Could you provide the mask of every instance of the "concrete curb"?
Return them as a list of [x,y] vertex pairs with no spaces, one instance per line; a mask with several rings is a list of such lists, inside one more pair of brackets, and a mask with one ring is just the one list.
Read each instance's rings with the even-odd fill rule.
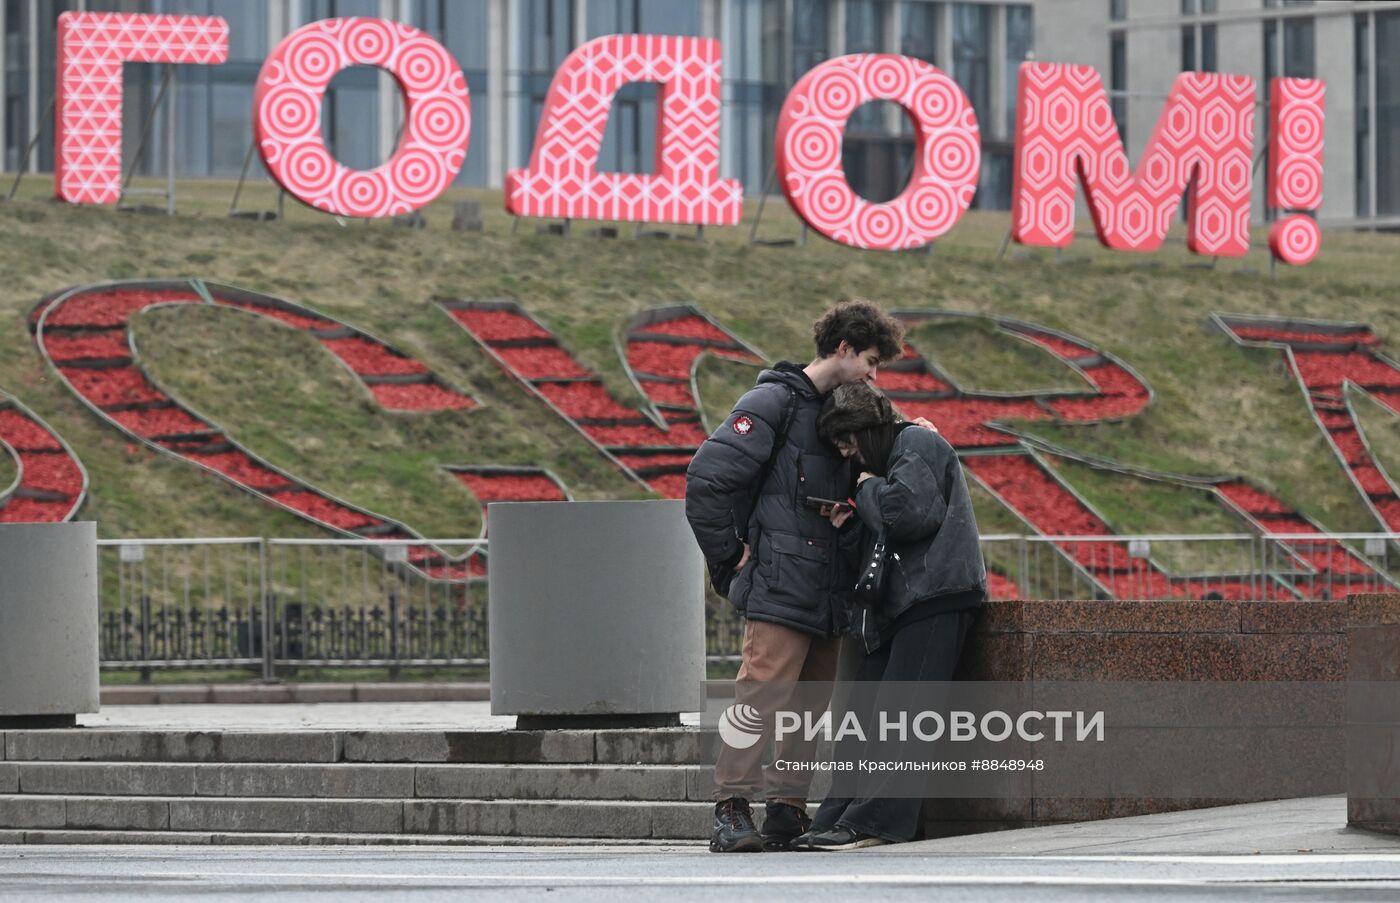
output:
[[436,701],[473,702],[490,701],[490,684],[485,682],[455,683],[347,683],[224,684],[140,685],[105,686],[101,688],[101,705],[240,704],[300,704],[366,702],[429,702]]

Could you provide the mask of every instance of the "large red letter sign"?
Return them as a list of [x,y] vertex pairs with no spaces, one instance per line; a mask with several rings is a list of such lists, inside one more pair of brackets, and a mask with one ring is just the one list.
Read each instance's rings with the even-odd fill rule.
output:
[[66,12],[58,17],[57,46],[58,78],[55,97],[55,194],[64,201],[80,204],[115,204],[121,193],[123,62],[199,64],[222,64],[228,57],[228,24],[222,17]]
[[[1322,197],[1325,87],[1323,82],[1313,79],[1279,78],[1271,81],[1269,161],[1269,205],[1280,210],[1314,209],[1320,206]],[[1316,255],[1321,245],[1321,231],[1315,219],[1301,214],[1281,218],[1270,228],[1269,243],[1274,257],[1292,265],[1307,265]]]
[[[735,225],[741,217],[742,187],[738,181],[719,179],[720,67],[720,42],[702,38],[630,34],[602,37],[583,44],[567,57],[553,77],[538,127],[529,167],[506,174],[505,209],[514,215],[707,225]],[[596,167],[613,96],[622,85],[635,82],[659,82],[660,89],[655,174],[599,173]]]
[[[975,192],[980,165],[980,139],[973,107],[957,84],[938,69],[922,61],[898,55],[862,54],[841,57],[819,64],[800,79],[786,99],[780,113],[775,143],[777,176],[792,207],[812,229],[835,241],[860,248],[890,250],[922,246],[947,232],[968,208]],[[894,101],[914,118],[916,132],[914,162],[910,181],[901,194],[889,203],[873,203],[857,196],[846,181],[842,167],[842,134],[852,113],[862,104],[876,100]]]
[[1107,248],[1152,252],[1162,244],[1183,191],[1191,187],[1187,245],[1193,253],[1237,257],[1248,252],[1254,81],[1246,76],[1197,73],[1178,74],[1136,172],[1129,167],[1099,75],[1089,66],[1024,62],[1020,67],[1015,163],[1013,179],[1012,235],[1019,243],[1063,248],[1073,240],[1075,178],[1082,178],[1098,237]]
[[[370,218],[403,214],[427,205],[446,190],[464,163],[470,128],[470,105],[465,77],[449,51],[433,38],[410,26],[375,18],[341,18],[316,21],[288,35],[266,60],[258,76],[254,99],[254,131],[260,152],[270,174],[290,193],[307,204],[334,214]],[[398,146],[389,161],[369,171],[352,170],[335,160],[323,143],[321,131],[322,98],[332,78],[343,69],[358,64],[388,69],[404,92],[405,122]]]

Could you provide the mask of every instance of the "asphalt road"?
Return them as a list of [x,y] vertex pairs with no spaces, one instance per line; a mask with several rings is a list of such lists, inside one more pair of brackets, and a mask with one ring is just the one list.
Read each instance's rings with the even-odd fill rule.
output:
[[148,900],[281,901],[307,899],[343,901],[434,901],[538,899],[547,892],[551,900],[598,900],[642,893],[669,901],[754,899],[855,900],[1016,900],[1045,901],[1101,899],[1239,900],[1345,898],[1350,901],[1400,900],[1400,852],[1199,855],[1193,854],[1025,856],[872,851],[824,854],[711,855],[700,847],[639,849],[619,848],[490,849],[381,847],[292,848],[282,847],[12,847],[0,847],[0,900],[144,901]]

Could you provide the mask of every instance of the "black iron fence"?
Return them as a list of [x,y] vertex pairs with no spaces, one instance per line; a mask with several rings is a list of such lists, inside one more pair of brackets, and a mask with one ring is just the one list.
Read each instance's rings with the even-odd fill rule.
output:
[[[246,669],[270,679],[299,668],[486,667],[489,662],[486,541],[295,540],[230,538],[99,541],[100,655],[105,670]],[[1271,535],[1229,534],[1208,536],[982,537],[992,598],[1164,598],[1294,600],[1340,598],[1355,592],[1391,591],[1400,585],[1400,534]],[[710,662],[738,661],[744,623],[728,602],[707,591],[705,645]]]

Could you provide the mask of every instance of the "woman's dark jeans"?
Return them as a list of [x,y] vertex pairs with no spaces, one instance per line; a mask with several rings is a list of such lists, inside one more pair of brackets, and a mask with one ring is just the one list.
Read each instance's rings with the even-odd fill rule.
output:
[[[914,685],[923,682],[941,683],[951,681],[966,636],[977,611],[961,610],[936,615],[902,626],[891,639],[863,660],[855,674],[851,705],[867,728],[868,740],[843,739],[836,751],[837,761],[881,760],[898,757],[895,750],[883,751],[873,726],[878,724],[877,712],[909,712],[939,708],[939,700]],[[819,832],[841,827],[894,842],[910,841],[916,836],[923,798],[891,797],[882,791],[899,779],[894,773],[879,772],[857,777],[842,774],[834,779],[832,793],[822,804],[813,820],[812,831]]]

